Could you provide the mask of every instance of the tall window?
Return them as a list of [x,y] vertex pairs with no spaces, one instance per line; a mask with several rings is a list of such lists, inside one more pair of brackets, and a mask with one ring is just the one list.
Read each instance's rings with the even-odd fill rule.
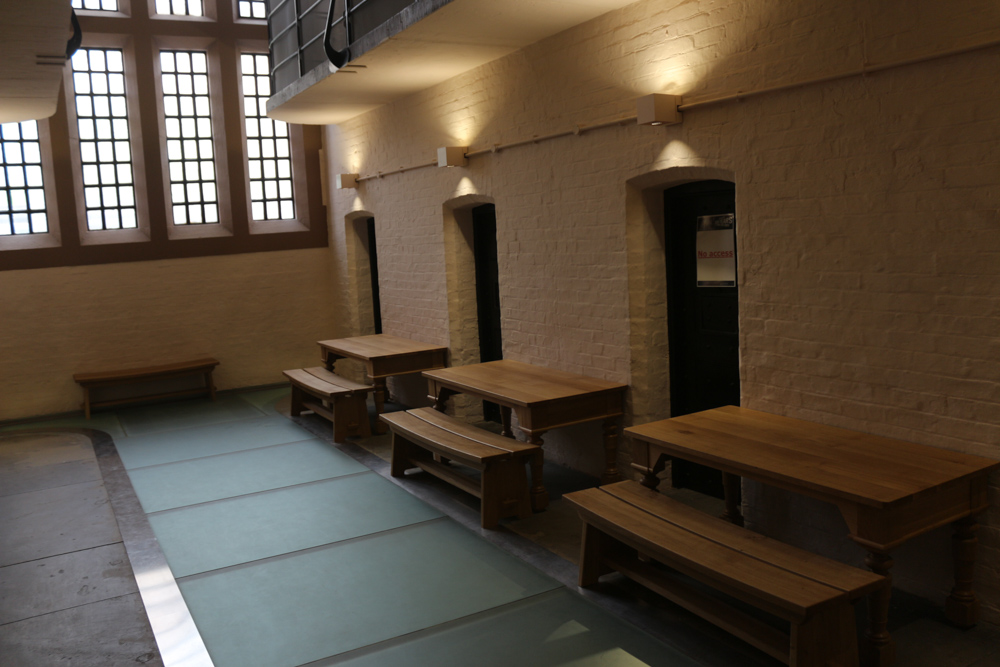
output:
[[48,224],[38,127],[34,120],[17,123],[7,123],[0,125],[0,209],[0,236],[39,234],[48,232]]
[[218,201],[208,73],[208,60],[206,52],[188,51],[160,51],[160,58],[167,153],[173,220],[174,225],[212,223],[219,223]]
[[125,86],[123,51],[116,49],[80,48],[71,59],[73,88],[77,121],[87,230],[132,229],[137,227],[132,159]]
[[53,117],[44,121],[3,124],[0,133],[0,269],[95,263],[315,247],[327,244],[319,178],[320,128],[290,125],[266,117],[266,104],[271,92],[267,49],[266,3],[237,0],[74,0],[84,39],[65,71],[64,102]]
[[270,81],[268,75],[268,56],[261,54],[242,54],[241,63],[250,186],[251,214],[253,220],[282,219],[293,219],[295,215],[292,181],[292,165],[288,126],[285,122],[272,120],[266,117],[266,104],[270,95]]

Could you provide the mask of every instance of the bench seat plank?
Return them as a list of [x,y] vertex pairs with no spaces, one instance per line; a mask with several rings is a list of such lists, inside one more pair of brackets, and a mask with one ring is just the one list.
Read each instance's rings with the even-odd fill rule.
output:
[[410,410],[406,412],[436,427],[466,438],[494,448],[513,453],[524,452],[532,452],[538,449],[538,445],[524,442],[487,431],[468,423],[457,420],[433,408],[428,407]]
[[882,584],[882,578],[874,574],[780,542],[724,521],[720,521],[684,504],[672,500],[653,490],[638,484],[621,485],[615,484],[600,488],[605,492],[633,506],[720,545],[724,545],[746,555],[830,587],[846,592],[851,592],[855,597],[875,591]]
[[406,431],[408,438],[441,455],[481,470],[488,461],[510,459],[511,453],[455,433],[437,426],[407,411],[382,414],[381,419],[390,425]]
[[337,375],[323,367],[318,366],[302,369],[307,373],[322,381],[349,391],[369,392],[374,390],[374,386],[357,383]]
[[178,362],[167,364],[108,371],[78,373],[73,375],[74,381],[82,385],[94,386],[105,383],[112,383],[116,384],[168,376],[175,374],[191,374],[212,369],[220,364],[218,360],[208,357],[190,361]]
[[588,523],[631,544],[647,555],[701,581],[712,580],[717,588],[729,591],[735,596],[783,618],[803,618],[815,608],[844,597],[843,591],[808,580],[762,561],[736,557],[737,551],[723,545],[711,549],[705,539],[673,524],[640,511],[635,511],[605,492],[590,494],[578,492],[564,496],[576,505]]
[[354,383],[331,373],[332,378],[319,377],[311,371],[320,370],[329,373],[324,369],[317,368],[313,369],[296,369],[283,371],[284,375],[294,383],[306,388],[314,395],[328,400],[336,396],[347,395],[356,392],[365,392],[372,391],[373,387]]

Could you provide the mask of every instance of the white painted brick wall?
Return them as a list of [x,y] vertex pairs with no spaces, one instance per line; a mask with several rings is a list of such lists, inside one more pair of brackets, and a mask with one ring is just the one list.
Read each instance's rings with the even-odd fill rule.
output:
[[[645,246],[656,234],[631,234],[631,226],[645,223],[626,207],[629,181],[666,183],[671,174],[731,173],[736,183],[741,293],[742,404],[749,407],[1000,459],[1000,85],[1000,52],[997,47],[893,70],[689,111],[678,128],[614,127],[472,158],[466,169],[423,169],[365,182],[357,192],[334,192],[335,221],[357,209],[370,210],[377,219],[385,331],[447,345],[449,330],[443,204],[470,192],[490,197],[497,208],[504,346],[507,357],[633,384],[629,404],[645,416],[666,416],[667,402],[661,369],[644,373],[650,350],[663,348],[662,302],[640,293],[661,248]],[[639,2],[327,131],[331,161],[365,175],[431,161],[439,145],[470,145],[474,150],[634,114],[634,98],[653,91],[680,94],[689,101],[773,86],[1000,38],[1000,5],[986,0],[899,3],[697,0],[681,3]],[[849,560],[856,557],[836,513],[748,488],[748,519],[763,529]],[[937,597],[947,591],[947,538],[938,531],[901,550],[894,573],[898,584]],[[993,508],[983,518],[978,586],[987,620],[1000,621],[998,479],[993,477]],[[547,455],[593,473],[601,468],[598,427],[548,434]]]

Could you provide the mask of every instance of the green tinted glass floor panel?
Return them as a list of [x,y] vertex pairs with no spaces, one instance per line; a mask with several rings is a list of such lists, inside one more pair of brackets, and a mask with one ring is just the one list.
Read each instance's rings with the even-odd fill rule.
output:
[[560,584],[503,552],[450,520],[442,519],[310,551],[180,580],[181,590],[217,667],[292,667],[410,633],[558,588]]
[[699,667],[697,663],[641,631],[591,604],[578,595],[563,589],[544,594],[437,628],[360,650],[357,656],[335,663],[347,667],[509,667]]
[[149,513],[285,487],[361,472],[368,472],[368,468],[324,442],[315,439],[130,470],[129,477],[145,512]]
[[440,517],[439,512],[371,471],[365,473],[152,514],[148,518],[175,577],[204,572],[362,536]]
[[116,441],[117,450],[126,469],[130,469],[228,453],[311,439],[312,434],[280,415],[243,421],[187,428],[126,438]]
[[290,388],[287,386],[281,387],[241,392],[238,395],[241,399],[252,405],[266,414],[277,414],[277,409],[276,404],[280,401],[290,396]]
[[228,394],[219,396],[215,402],[208,398],[202,398],[122,409],[117,412],[127,435],[132,436],[203,425],[207,425],[256,418],[266,414],[237,395]]

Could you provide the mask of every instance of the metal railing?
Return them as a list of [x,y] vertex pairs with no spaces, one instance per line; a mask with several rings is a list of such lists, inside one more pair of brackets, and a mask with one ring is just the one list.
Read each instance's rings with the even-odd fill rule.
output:
[[268,22],[271,59],[272,91],[277,92],[290,85],[319,65],[330,62],[339,68],[351,61],[351,45],[416,0],[269,0]]

